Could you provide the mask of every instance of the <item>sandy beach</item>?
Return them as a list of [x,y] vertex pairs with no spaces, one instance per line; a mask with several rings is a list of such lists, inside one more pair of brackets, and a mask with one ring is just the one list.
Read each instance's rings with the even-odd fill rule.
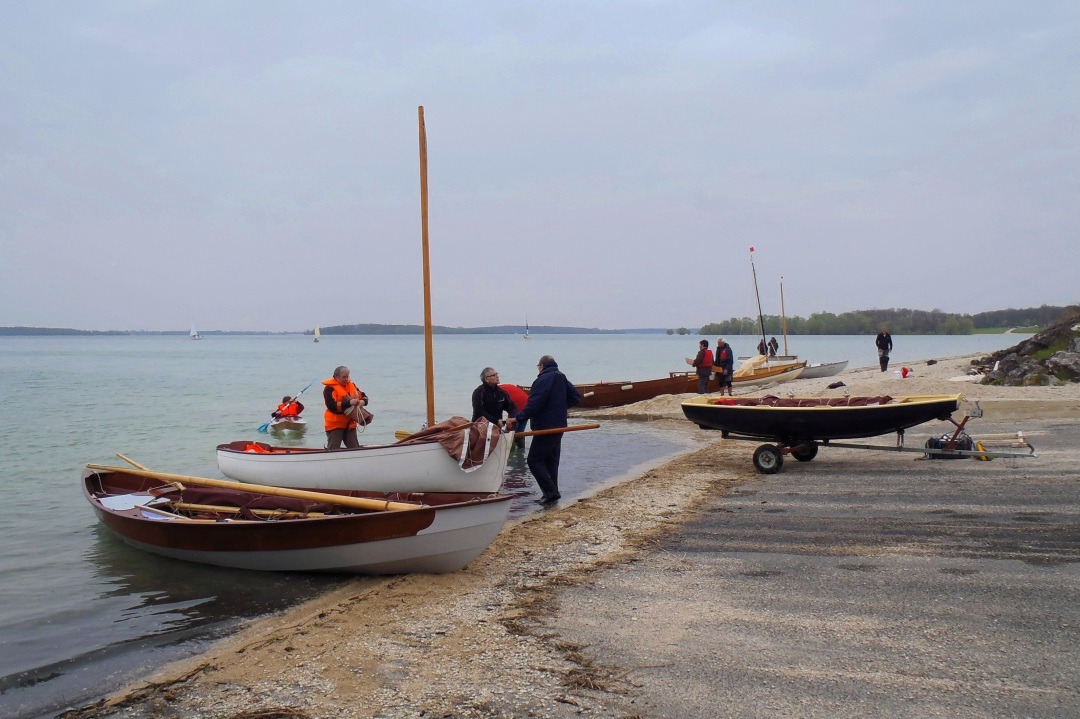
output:
[[[883,716],[1074,716],[1079,712],[1076,643],[1080,618],[1075,607],[1080,549],[1076,444],[1080,425],[1080,383],[1056,387],[989,387],[962,380],[973,356],[914,363],[908,378],[874,368],[852,368],[835,377],[803,380],[748,393],[808,396],[964,394],[963,411],[977,403],[985,413],[968,431],[1019,429],[1036,438],[1039,459],[1019,461],[912,461],[912,457],[837,449],[793,471],[765,477],[752,469],[750,442],[726,441],[685,421],[678,404],[693,395],[668,396],[620,408],[577,413],[580,419],[645,421],[686,430],[697,446],[613,487],[508,524],[481,558],[458,574],[361,579],[284,614],[256,622],[197,658],[176,663],[92,706],[70,711],[68,717],[268,717]],[[998,576],[1001,587],[1042,583],[1048,626],[1013,626],[1028,596],[994,605],[995,624],[972,628],[960,655],[938,655],[925,632],[960,633],[971,612],[948,613],[948,597],[995,597]],[[1012,665],[992,637],[1007,635],[1023,645],[1013,650],[1049,654],[1043,667]],[[858,629],[831,612],[852,597],[869,604]],[[934,591],[901,580],[917,576],[949,584],[941,606]],[[945,422],[909,429],[909,445],[950,428]],[[802,521],[830,538],[796,541],[793,528]],[[941,538],[975,535],[992,538],[953,550]],[[969,687],[953,668],[966,662],[982,677]],[[760,594],[769,579],[791,583],[786,592]],[[1008,532],[1014,549],[995,550],[997,532]],[[909,624],[893,631],[889,618],[906,610]],[[839,574],[844,581],[806,583],[823,572]],[[883,527],[893,527],[906,540],[882,539]],[[752,632],[744,621],[757,611],[759,624]],[[959,586],[976,577],[987,583],[980,588]],[[885,687],[868,699],[864,687]],[[915,620],[940,614],[938,624]],[[816,600],[796,607],[796,597]]]

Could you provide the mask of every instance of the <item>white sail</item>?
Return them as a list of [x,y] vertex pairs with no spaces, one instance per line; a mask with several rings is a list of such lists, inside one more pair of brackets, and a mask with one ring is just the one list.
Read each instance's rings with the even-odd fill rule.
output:
[[320,340],[321,335],[319,326],[317,324],[314,329],[314,342],[318,343]]
[[201,340],[202,336],[197,332],[194,322],[192,324],[189,336],[191,340]]

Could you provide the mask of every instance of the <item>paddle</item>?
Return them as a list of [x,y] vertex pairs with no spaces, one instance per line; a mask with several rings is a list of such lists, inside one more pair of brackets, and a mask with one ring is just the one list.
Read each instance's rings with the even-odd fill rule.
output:
[[515,438],[520,437],[538,436],[545,435],[556,434],[580,430],[595,429],[600,427],[600,423],[591,423],[589,424],[575,425],[564,427],[527,431],[514,434]]
[[175,482],[237,490],[252,493],[288,497],[361,509],[380,511],[389,511],[415,509],[422,505],[408,503],[338,495],[305,490],[301,490],[222,480],[128,468],[93,464],[86,464],[88,469],[135,475],[159,480],[170,483]]
[[[599,423],[589,423],[591,424],[576,425],[565,427],[540,430],[535,430],[515,433],[515,438],[522,437],[546,435],[562,433],[581,430],[595,429],[600,427]],[[411,435],[407,430],[396,430],[395,435],[396,439],[400,441]]]
[[[316,382],[313,380],[309,384],[293,397],[285,406],[285,408],[296,402],[300,395],[301,395]],[[258,427],[257,431],[261,433],[267,433],[270,422],[269,421]]]

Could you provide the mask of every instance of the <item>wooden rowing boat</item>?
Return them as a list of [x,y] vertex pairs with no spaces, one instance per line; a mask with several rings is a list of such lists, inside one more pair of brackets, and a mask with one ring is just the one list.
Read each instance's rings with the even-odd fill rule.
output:
[[[235,480],[284,487],[377,491],[384,492],[496,492],[501,487],[508,457],[513,445],[513,433],[496,433],[489,435],[479,427],[489,427],[486,421],[473,424],[457,416],[397,443],[330,450],[319,448],[278,446],[245,440],[217,445],[216,456],[219,469],[225,476]],[[481,461],[465,466],[449,452],[439,438],[447,435],[457,440],[467,452],[481,442],[488,452],[477,457]]]
[[[267,571],[292,571],[367,574],[439,573],[459,570],[477,557],[493,541],[508,517],[511,496],[482,493],[379,493],[324,490],[330,501],[322,502],[213,487],[186,485],[181,491],[157,478],[101,469],[84,472],[81,489],[102,523],[129,545],[167,557],[232,568]],[[393,511],[374,511],[334,505],[334,497],[388,500]]]

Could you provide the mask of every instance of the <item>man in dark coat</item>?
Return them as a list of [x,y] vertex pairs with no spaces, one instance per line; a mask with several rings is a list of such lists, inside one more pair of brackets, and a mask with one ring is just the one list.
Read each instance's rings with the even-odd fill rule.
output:
[[500,425],[505,411],[511,418],[516,414],[517,408],[506,391],[499,386],[499,373],[491,367],[486,367],[482,370],[481,377],[482,383],[474,391],[472,397],[473,412],[472,421],[476,422],[480,417],[484,417],[496,425]]
[[[516,416],[517,425],[523,426],[526,421],[531,421],[533,431],[567,427],[568,409],[580,403],[581,397],[578,391],[560,371],[554,357],[545,354],[540,360],[537,366],[539,374],[532,384],[526,406]],[[563,432],[547,435],[533,436],[527,457],[527,463],[543,495],[538,503],[546,505],[554,503],[561,498],[558,488],[558,476]]]
[[875,339],[875,344],[878,350],[880,368],[882,372],[886,372],[889,362],[889,356],[893,347],[892,337],[887,328],[883,328],[878,334]]
[[714,369],[717,376],[720,395],[724,395],[726,389],[728,396],[732,395],[733,368],[734,362],[733,352],[729,344],[722,337],[717,340],[714,363]]

